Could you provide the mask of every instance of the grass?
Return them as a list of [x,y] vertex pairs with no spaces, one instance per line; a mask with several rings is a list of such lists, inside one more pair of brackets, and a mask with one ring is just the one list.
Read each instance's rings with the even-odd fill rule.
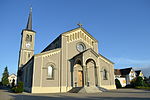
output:
[[150,90],[150,87],[148,87],[138,86],[134,88],[139,89],[143,89]]

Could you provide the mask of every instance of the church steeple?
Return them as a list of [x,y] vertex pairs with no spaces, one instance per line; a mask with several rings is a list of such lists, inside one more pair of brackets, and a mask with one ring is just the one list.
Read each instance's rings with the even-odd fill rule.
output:
[[22,35],[21,39],[21,43],[19,55],[19,60],[18,64],[19,68],[20,68],[28,62],[34,54],[34,46],[35,34],[36,32],[32,30],[32,8],[30,8],[30,12],[29,13],[27,25],[25,29],[23,29],[21,35]]
[[31,6],[30,11],[27,24],[26,29],[28,30],[32,30],[32,8]]

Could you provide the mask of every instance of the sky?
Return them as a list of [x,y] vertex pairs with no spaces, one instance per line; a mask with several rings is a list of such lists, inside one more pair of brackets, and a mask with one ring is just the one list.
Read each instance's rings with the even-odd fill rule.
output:
[[99,41],[99,53],[106,57],[115,63],[114,68],[121,68],[132,67],[136,69],[142,69],[142,70],[146,76],[150,76],[150,0],[0,0],[0,47],[0,79],[6,65],[10,74],[17,72],[21,35],[22,30],[26,28],[27,21],[29,13],[30,5],[33,9],[33,30],[36,31],[35,44],[35,54],[39,53],[60,34],[69,30],[76,28],[79,21],[87,31]]

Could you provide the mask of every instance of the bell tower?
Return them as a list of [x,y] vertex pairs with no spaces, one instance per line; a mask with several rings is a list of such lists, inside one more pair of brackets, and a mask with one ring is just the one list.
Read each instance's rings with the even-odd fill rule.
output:
[[30,10],[27,24],[26,29],[23,29],[21,35],[21,42],[19,54],[18,69],[18,70],[25,64],[29,61],[34,54],[34,44],[35,34],[36,32],[32,30],[32,8],[30,8]]

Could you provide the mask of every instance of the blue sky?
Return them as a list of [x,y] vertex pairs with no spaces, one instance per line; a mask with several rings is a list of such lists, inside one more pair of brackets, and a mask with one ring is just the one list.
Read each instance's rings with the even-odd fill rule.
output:
[[52,41],[61,33],[77,27],[78,22],[82,23],[84,28],[93,36],[99,41],[99,52],[106,57],[115,63],[115,68],[134,67],[137,69],[142,69],[146,75],[150,76],[150,45],[149,47],[150,41],[150,0],[0,0],[0,35],[1,33],[0,40],[0,78],[6,64],[10,73],[16,73],[18,64],[18,57],[21,38],[21,31],[26,27],[27,19],[28,18],[30,5],[32,5],[33,9],[33,28],[36,32],[35,49],[36,54],[40,52]]

